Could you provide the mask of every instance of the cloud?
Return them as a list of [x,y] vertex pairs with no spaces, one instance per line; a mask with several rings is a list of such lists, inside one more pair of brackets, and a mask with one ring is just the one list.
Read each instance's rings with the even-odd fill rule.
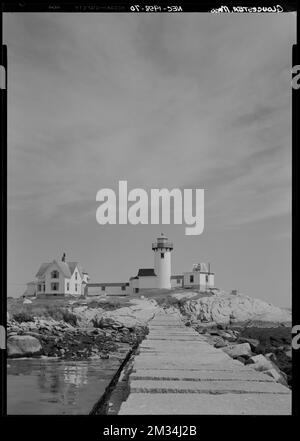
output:
[[289,213],[291,137],[290,110],[291,95],[288,68],[291,64],[291,45],[295,36],[291,25],[294,21],[289,14],[213,17],[209,15],[157,16],[110,14],[5,14],[5,37],[9,50],[9,209],[21,212],[30,208],[40,222],[50,219],[68,222],[71,217],[84,220],[97,191],[104,187],[116,187],[118,180],[127,179],[130,187],[154,188],[165,187],[206,188],[207,218],[231,226]]
[[273,116],[274,112],[278,111],[278,108],[272,107],[266,107],[262,106],[262,107],[258,109],[255,111],[238,116],[235,121],[235,125],[239,127],[244,126],[248,127],[251,125],[256,124],[254,123],[259,124],[263,122],[267,119]]

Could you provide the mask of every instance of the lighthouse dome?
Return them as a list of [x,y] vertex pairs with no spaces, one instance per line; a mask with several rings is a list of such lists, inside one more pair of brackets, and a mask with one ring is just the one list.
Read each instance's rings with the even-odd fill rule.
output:
[[161,234],[157,239],[158,242],[163,242],[168,240],[168,238],[163,234],[165,233],[161,233]]
[[156,242],[152,243],[152,249],[154,250],[160,248],[164,248],[172,250],[173,248],[173,243],[172,243],[168,241],[168,237],[163,234],[165,233],[161,233],[161,234],[158,238],[157,236]]

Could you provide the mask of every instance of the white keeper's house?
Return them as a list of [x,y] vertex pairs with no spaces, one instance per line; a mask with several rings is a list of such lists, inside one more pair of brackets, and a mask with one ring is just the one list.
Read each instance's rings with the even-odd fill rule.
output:
[[61,260],[54,260],[51,262],[42,263],[36,275],[36,280],[28,283],[26,292],[23,295],[27,297],[31,296],[41,298],[51,297],[53,296],[60,297],[68,295],[77,296],[83,295],[89,279],[88,273],[80,266],[78,262],[67,262],[64,254]]

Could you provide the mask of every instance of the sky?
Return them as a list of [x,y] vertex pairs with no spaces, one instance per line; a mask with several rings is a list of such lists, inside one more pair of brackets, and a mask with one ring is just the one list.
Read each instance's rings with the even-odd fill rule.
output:
[[[224,290],[237,289],[244,294],[286,307],[291,305],[291,82],[292,46],[295,42],[296,17],[294,13],[278,14],[132,14],[5,13],[4,18],[4,41],[8,47],[8,296],[19,296],[24,292],[26,282],[33,280],[41,263],[61,258],[64,251],[69,261],[78,261],[89,272],[91,282],[127,281],[141,267],[153,267],[152,241],[163,231],[174,243],[172,258],[172,274],[190,270],[195,262],[210,262],[217,287]],[[128,180],[128,189],[175,188],[205,189],[204,230],[200,236],[186,236],[184,225],[99,225],[96,220],[96,194],[101,187],[117,190],[119,180]]]

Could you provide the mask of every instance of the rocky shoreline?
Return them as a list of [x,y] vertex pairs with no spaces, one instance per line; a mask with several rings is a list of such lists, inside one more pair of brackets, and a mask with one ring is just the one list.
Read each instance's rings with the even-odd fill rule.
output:
[[42,356],[57,357],[64,360],[88,360],[107,359],[113,354],[121,359],[147,335],[147,321],[152,318],[157,305],[154,301],[146,301],[135,300],[129,306],[116,308],[111,305],[109,311],[100,303],[91,307],[89,302],[78,304],[69,304],[55,310],[55,316],[65,319],[56,319],[50,316],[47,304],[37,317],[34,309],[19,312],[8,318],[7,327],[7,358],[34,357]]
[[12,319],[8,322],[7,331],[7,354],[9,358],[15,358],[33,356],[38,356],[57,357],[67,360],[94,360],[98,358],[109,358],[110,354],[124,354],[143,339],[147,332],[146,326],[139,326],[129,329],[124,326],[99,328],[95,327],[84,328],[73,326],[62,321],[59,322],[52,319],[39,319],[35,318],[33,322],[27,322],[19,323]]

